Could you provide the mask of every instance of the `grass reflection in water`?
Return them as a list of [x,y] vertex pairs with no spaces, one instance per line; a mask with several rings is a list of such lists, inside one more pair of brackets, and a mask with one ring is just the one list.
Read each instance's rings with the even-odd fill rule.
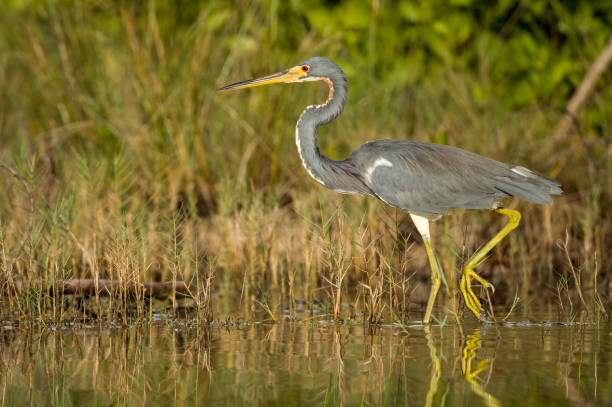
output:
[[123,328],[35,329],[24,330],[6,325],[2,329],[0,351],[0,389],[3,405],[254,405],[489,405],[539,405],[543,403],[605,405],[612,402],[611,361],[607,356],[612,346],[609,326],[579,328],[559,325],[481,327],[459,326],[427,327],[416,325],[399,328],[356,325],[305,326],[297,323],[224,327],[193,327],[184,321],[171,321],[162,326]]

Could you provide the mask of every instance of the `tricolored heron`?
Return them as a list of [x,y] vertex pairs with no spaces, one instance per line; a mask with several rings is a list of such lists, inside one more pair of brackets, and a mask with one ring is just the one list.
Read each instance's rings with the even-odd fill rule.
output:
[[271,75],[232,84],[218,90],[227,91],[277,83],[296,83],[312,81],[323,81],[329,85],[329,97],[323,104],[307,106],[296,124],[296,142],[299,155],[306,170],[316,181],[335,191],[346,194],[359,194],[373,196],[396,208],[409,212],[424,242],[431,270],[431,286],[424,321],[429,324],[435,299],[443,277],[431,243],[429,221],[443,215],[449,208],[478,209],[492,209],[508,217],[508,222],[494,237],[472,256],[463,269],[460,288],[468,308],[480,319],[482,310],[480,302],[471,287],[472,278],[493,291],[493,285],[475,273],[474,269],[494,247],[518,225],[521,215],[518,211],[498,206],[500,199],[514,196],[524,200],[540,204],[551,204],[551,195],[562,195],[561,184],[523,167],[500,162],[451,146],[416,141],[391,139],[371,141],[360,146],[346,160],[336,161],[322,155],[316,143],[316,127],[329,123],[339,116],[345,106],[348,89],[347,79],[341,68],[326,57],[313,57],[289,69]]

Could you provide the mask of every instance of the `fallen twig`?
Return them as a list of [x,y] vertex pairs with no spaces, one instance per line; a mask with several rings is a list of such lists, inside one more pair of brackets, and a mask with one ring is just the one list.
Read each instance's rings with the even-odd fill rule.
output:
[[612,36],[608,43],[589,69],[582,82],[569,101],[566,109],[566,113],[562,118],[555,132],[555,139],[562,139],[568,134],[571,127],[576,124],[576,118],[584,106],[586,101],[593,91],[596,83],[599,78],[606,69],[612,60]]
[[[126,283],[114,280],[100,279],[97,293],[100,295],[109,295],[121,289],[134,294],[138,293],[162,299],[172,295],[173,291],[177,294],[187,297],[191,297],[188,284],[184,281],[166,282]],[[50,292],[67,295],[72,294],[96,294],[96,288],[94,279],[74,279],[66,281],[56,281],[54,286],[49,288]],[[49,286],[41,281],[27,281],[21,280],[13,282],[14,291],[22,291],[38,289]]]

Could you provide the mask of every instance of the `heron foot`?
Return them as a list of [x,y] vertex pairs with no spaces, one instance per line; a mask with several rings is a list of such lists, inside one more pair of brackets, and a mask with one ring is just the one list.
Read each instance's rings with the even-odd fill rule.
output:
[[492,292],[495,293],[495,288],[492,284],[480,276],[472,269],[466,267],[463,271],[460,285],[460,289],[464,297],[467,306],[478,319],[482,319],[482,306],[480,301],[471,287],[472,279],[474,279],[480,283],[485,289],[491,288]]

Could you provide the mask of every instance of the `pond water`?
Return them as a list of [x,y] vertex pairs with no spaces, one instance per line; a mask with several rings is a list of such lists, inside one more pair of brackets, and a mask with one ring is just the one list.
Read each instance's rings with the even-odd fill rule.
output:
[[115,328],[111,327],[23,328],[6,324],[0,327],[0,400],[2,406],[47,405],[145,405],[149,406],[186,405],[228,406],[253,405],[437,406],[560,405],[612,405],[612,336],[610,324],[572,326],[557,324],[518,324],[510,326],[472,324],[425,327],[416,322],[400,326],[334,325],[330,322],[313,324],[288,321],[275,324],[232,324],[203,327],[186,320],[170,320],[143,327]]

